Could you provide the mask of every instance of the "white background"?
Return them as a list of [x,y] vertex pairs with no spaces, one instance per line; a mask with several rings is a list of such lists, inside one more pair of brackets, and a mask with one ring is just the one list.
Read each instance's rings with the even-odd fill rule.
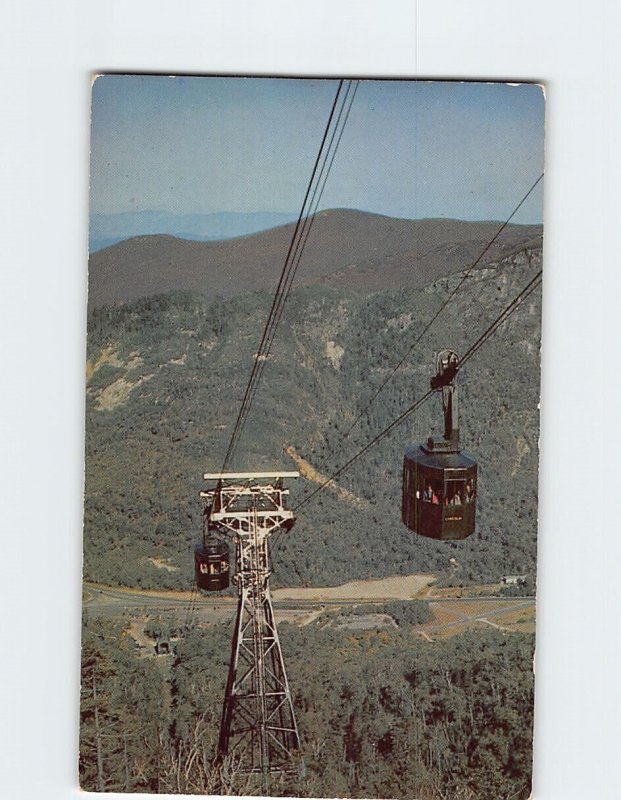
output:
[[2,358],[0,484],[2,488],[0,613],[4,622],[0,674],[0,788],[3,798],[76,798],[79,646],[88,167],[88,114],[90,73],[110,70],[185,73],[509,79],[545,81],[548,96],[545,219],[545,268],[535,783],[536,800],[618,797],[621,732],[619,621],[620,526],[617,511],[620,480],[612,466],[619,457],[618,389],[619,201],[619,37],[621,15],[615,2],[459,0],[382,1],[315,0],[310,7],[283,0],[242,1],[84,0],[4,0],[0,12],[2,182],[0,194],[0,231]]

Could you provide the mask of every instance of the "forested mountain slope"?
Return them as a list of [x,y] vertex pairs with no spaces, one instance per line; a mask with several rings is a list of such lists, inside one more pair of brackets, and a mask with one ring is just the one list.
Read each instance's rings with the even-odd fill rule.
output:
[[[193,545],[200,537],[202,508],[198,496],[203,472],[220,470],[272,299],[271,289],[223,298],[210,297],[208,293],[168,293],[124,305],[90,310],[88,346],[84,570],[86,579],[147,587],[191,587]],[[459,377],[462,444],[479,459],[478,531],[462,543],[439,543],[410,534],[400,522],[401,468],[404,446],[441,430],[441,404],[436,397],[346,472],[338,482],[354,496],[349,500],[325,490],[304,506],[291,533],[281,537],[275,550],[275,584],[319,585],[428,570],[460,583],[496,580],[505,573],[534,574],[537,505],[540,297],[535,292],[464,368]],[[434,352],[447,346],[463,353],[540,268],[541,250],[525,248],[473,272],[352,433],[343,440],[342,435],[461,279],[453,274],[422,286],[362,293],[334,286],[302,286],[292,292],[238,450],[237,469],[296,468],[284,449],[291,446],[317,470],[330,475],[428,389]],[[290,482],[294,505],[317,485],[303,478]]]

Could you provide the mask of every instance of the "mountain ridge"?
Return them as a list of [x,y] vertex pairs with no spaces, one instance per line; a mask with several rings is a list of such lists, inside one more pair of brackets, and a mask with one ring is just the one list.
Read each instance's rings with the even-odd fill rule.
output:
[[[370,293],[386,288],[419,288],[439,277],[470,267],[488,245],[482,264],[506,256],[521,246],[538,241],[542,233],[541,225],[507,225],[494,243],[489,245],[503,223],[437,219],[409,220],[345,209],[321,211],[311,219],[295,285],[326,285]],[[89,260],[89,308],[130,302],[139,298],[177,290],[197,291],[207,296],[229,297],[254,291],[274,289],[287,254],[295,226],[291,222],[268,230],[231,239],[200,242],[163,234],[137,236],[91,254]]]
[[167,234],[184,239],[202,241],[228,239],[255,233],[285,224],[297,218],[297,213],[275,212],[216,212],[204,214],[198,213],[177,214],[164,211],[146,210],[137,212],[103,213],[92,213],[90,220],[89,251],[92,253],[137,236]]

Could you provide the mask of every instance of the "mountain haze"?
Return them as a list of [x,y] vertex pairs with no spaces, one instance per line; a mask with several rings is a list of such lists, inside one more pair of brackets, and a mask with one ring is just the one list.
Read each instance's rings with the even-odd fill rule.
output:
[[201,241],[225,239],[247,235],[288,223],[297,218],[296,213],[255,212],[251,213],[225,212],[205,214],[174,214],[167,211],[146,211],[109,214],[91,214],[89,236],[89,249],[92,253],[127,239],[145,235],[166,234],[185,239]]

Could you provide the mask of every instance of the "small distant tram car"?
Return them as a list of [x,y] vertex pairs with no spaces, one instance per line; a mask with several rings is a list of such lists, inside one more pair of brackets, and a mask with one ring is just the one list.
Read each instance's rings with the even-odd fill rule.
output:
[[198,587],[205,591],[221,591],[228,588],[230,577],[229,554],[229,547],[227,543],[218,539],[206,539],[203,544],[197,546],[194,553],[195,559],[195,578]]

